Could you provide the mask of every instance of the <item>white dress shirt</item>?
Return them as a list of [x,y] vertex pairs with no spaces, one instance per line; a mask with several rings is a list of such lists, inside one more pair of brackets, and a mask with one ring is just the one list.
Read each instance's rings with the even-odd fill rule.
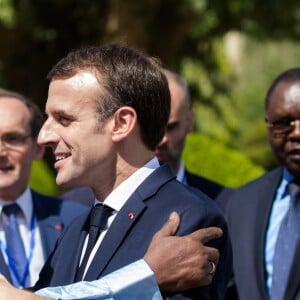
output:
[[[16,201],[10,201],[4,200],[0,198],[0,211],[1,215],[0,222],[0,241],[1,249],[4,259],[8,265],[8,259],[7,255],[5,251],[6,245],[5,233],[4,231],[3,224],[6,220],[6,215],[1,213],[3,205],[8,205],[13,203],[17,203],[21,209],[22,213],[17,215],[20,233],[23,241],[26,253],[28,259],[32,250],[32,258],[30,262],[29,269],[29,282],[31,286],[37,281],[39,273],[41,269],[44,264],[45,260],[43,253],[42,243],[41,238],[40,231],[37,225],[37,221],[34,215],[34,228],[31,228],[31,224],[33,212],[33,208],[32,195],[29,187],[18,197]],[[32,237],[34,239],[34,243],[33,247],[30,246]]]
[[115,299],[124,300],[162,300],[162,298],[153,273],[144,260],[141,259],[103,277],[103,278],[89,282],[85,281],[72,284],[66,286],[45,288],[36,292],[37,295],[53,299],[57,299],[66,300],[70,299],[74,300],[78,299],[101,300],[111,300]]
[[[36,292],[36,294],[53,299],[60,299],[64,300],[71,299],[88,299],[92,300],[113,299],[135,300],[139,299],[150,300],[161,300],[162,298],[153,273],[145,261],[142,259],[107,275],[100,279],[89,282],[83,281],[65,286],[57,287],[45,288]],[[155,157],[123,182],[113,191],[112,191],[104,201],[104,203],[114,209],[114,214],[109,218],[107,228],[101,234],[91,254],[86,270],[91,262],[103,238],[116,215],[131,195],[136,189],[155,169],[159,167],[159,163],[156,157]],[[88,238],[87,236],[84,247],[83,246],[82,256],[83,258]]]
[[[142,167],[135,172],[118,186],[110,193],[104,201],[105,204],[113,209],[114,213],[109,217],[106,229],[102,231],[92,251],[86,266],[85,271],[83,277],[84,279],[86,272],[100,245],[108,229],[112,223],[117,214],[129,198],[140,185],[154,170],[160,166],[158,160],[155,156],[147,163]],[[87,234],[83,248],[81,256],[82,261],[87,246],[88,238]],[[95,205],[98,201],[97,199]]]

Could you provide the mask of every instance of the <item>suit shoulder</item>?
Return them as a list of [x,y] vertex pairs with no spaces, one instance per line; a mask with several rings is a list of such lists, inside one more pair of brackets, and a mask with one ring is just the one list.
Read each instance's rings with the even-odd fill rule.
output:
[[280,180],[280,179],[282,175],[282,168],[277,168],[273,170],[272,170],[249,182],[234,190],[232,194],[234,197],[234,195],[238,195],[241,193],[245,193],[245,192],[254,190],[259,187],[264,186],[267,184],[273,184]]
[[61,199],[57,197],[41,194],[37,192],[32,190],[32,194],[34,209],[37,215],[45,217],[46,216],[48,217],[52,215],[60,216],[67,221],[69,221],[75,217],[89,210],[87,206],[77,203]]
[[275,193],[282,176],[282,168],[278,168],[264,174],[256,179],[249,182],[232,192],[228,200],[225,213],[228,219],[230,219],[232,215],[240,215],[244,214],[249,215],[250,211],[254,213],[258,206],[266,199],[273,199]]
[[210,179],[204,177],[197,174],[192,173],[186,170],[186,177],[188,185],[190,185],[196,188],[197,188],[209,196],[210,198],[215,199],[221,192],[225,187],[219,183],[216,182]]
[[[174,202],[177,201],[177,205],[182,207],[183,210],[191,212],[191,216],[202,216],[206,218],[210,216],[211,217],[223,218],[223,214],[218,206],[215,201],[214,201],[199,189],[189,186],[184,185],[178,182],[179,181],[174,181],[174,186],[172,186],[172,193],[173,197],[170,201]],[[172,205],[174,204],[169,204]]]

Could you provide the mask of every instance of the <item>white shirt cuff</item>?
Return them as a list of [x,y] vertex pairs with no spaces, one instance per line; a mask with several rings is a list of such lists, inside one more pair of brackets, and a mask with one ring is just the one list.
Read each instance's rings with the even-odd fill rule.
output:
[[141,259],[103,277],[103,278],[89,282],[85,281],[72,284],[65,286],[59,287],[45,288],[36,292],[38,295],[52,299],[73,300],[77,299],[104,300],[104,299],[135,300],[141,299],[148,300],[161,300],[162,298],[154,274],[145,261]]

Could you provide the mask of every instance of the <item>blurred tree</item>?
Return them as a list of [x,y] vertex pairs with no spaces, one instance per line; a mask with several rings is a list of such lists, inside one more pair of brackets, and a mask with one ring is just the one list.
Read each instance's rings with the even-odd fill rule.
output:
[[221,143],[217,141],[202,135],[195,133],[193,133],[187,136],[187,142],[183,154],[183,159],[185,164],[189,170],[195,173],[200,174],[208,178],[210,178],[226,186],[234,187],[238,187],[255,178],[263,174],[266,171],[260,166],[255,164],[245,156],[235,150],[225,146]]
[[[0,51],[2,78],[2,83],[8,87],[17,89],[42,102],[46,91],[44,78],[51,65],[59,58],[72,48],[87,44],[115,40],[123,40],[130,44],[146,49],[149,53],[160,56],[165,64],[177,70],[181,68],[183,60],[189,59],[193,62],[198,62],[209,75],[208,80],[212,82],[214,90],[223,92],[228,88],[219,73],[221,71],[217,43],[228,31],[237,30],[260,38],[269,37],[280,38],[284,37],[299,38],[299,13],[300,7],[298,1],[292,0],[279,1],[235,0],[222,1],[212,0],[143,0],[139,1],[131,0],[124,1],[118,0],[41,0],[37,1],[29,0],[0,0],[0,36],[3,42]],[[207,101],[204,94],[203,101]]]
[[[145,49],[150,54],[159,56],[166,65],[186,77],[190,85],[196,113],[196,130],[225,144],[238,149],[268,168],[273,166],[274,161],[266,159],[267,148],[264,138],[264,129],[262,121],[262,95],[258,95],[254,90],[263,83],[263,90],[267,89],[268,83],[259,76],[267,60],[264,56],[256,59],[257,48],[261,45],[260,54],[269,56],[264,45],[272,39],[276,44],[283,39],[289,39],[298,43],[300,35],[300,3],[295,0],[229,0],[225,1],[209,0],[89,0],[0,0],[0,37],[2,41],[0,49],[0,84],[8,88],[16,90],[32,98],[43,108],[47,90],[46,74],[54,63],[71,49],[83,45],[113,41],[123,41],[133,46]],[[239,48],[241,38],[230,39],[231,49],[226,48],[228,36],[233,30],[253,38],[243,44],[245,48]],[[247,69],[241,68],[251,56],[251,69],[257,68],[251,74],[252,78],[247,77]],[[272,62],[272,68],[266,67],[274,78],[277,74],[272,71],[275,57]],[[234,48],[238,48],[248,53],[243,56]]]
[[58,190],[57,186],[55,182],[54,175],[49,167],[45,162],[41,160],[38,160],[33,162],[29,185],[32,188],[38,192],[49,195],[58,195]]

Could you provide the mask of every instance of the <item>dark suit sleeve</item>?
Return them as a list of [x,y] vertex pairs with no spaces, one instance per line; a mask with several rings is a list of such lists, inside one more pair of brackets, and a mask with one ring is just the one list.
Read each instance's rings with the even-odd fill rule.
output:
[[180,227],[177,235],[184,235],[189,232],[202,228],[213,226],[220,227],[223,231],[223,235],[221,238],[208,242],[206,245],[216,248],[220,251],[220,258],[212,284],[208,287],[202,287],[186,291],[182,294],[168,295],[167,300],[169,296],[173,299],[201,299],[222,300],[224,299],[228,283],[232,273],[232,250],[226,222],[222,212],[216,203],[205,195],[203,196],[203,193],[199,192],[198,194],[202,201],[204,197],[204,206],[201,206],[198,212],[199,217],[197,223],[195,223],[196,207],[194,207],[185,211],[181,214],[181,224],[185,224],[184,227]]

